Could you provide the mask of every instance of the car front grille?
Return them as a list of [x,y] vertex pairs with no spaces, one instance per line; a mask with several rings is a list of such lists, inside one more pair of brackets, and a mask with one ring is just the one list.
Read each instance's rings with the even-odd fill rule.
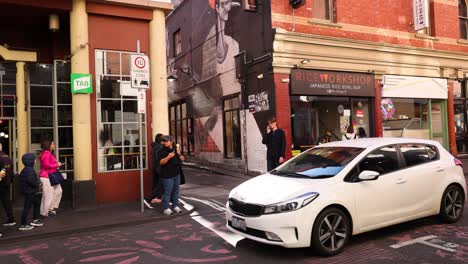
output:
[[262,215],[263,211],[263,206],[252,204],[244,203],[232,198],[230,199],[229,200],[229,206],[232,211],[237,214],[248,217],[256,217]]

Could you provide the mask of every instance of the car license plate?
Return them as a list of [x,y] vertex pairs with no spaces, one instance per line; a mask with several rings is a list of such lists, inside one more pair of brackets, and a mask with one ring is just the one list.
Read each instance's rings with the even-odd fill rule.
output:
[[242,231],[247,231],[247,229],[246,225],[245,220],[240,218],[234,217],[232,219],[232,226],[237,229],[244,230]]

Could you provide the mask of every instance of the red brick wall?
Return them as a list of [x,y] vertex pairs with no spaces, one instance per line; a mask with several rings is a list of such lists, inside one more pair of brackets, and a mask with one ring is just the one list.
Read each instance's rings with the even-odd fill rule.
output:
[[289,79],[289,75],[285,74],[274,74],[275,92],[276,114],[278,125],[281,129],[283,129],[286,135],[286,144],[287,142],[286,151],[286,160],[292,157],[292,152],[291,143],[292,145],[291,115],[290,101],[289,92],[289,83],[282,82],[282,79]]
[[290,31],[294,28],[296,32],[353,39],[417,47],[464,52],[468,52],[468,45],[463,45],[456,42],[459,36],[458,7],[454,4],[458,1],[452,0],[453,4],[434,2],[431,5],[432,34],[439,40],[432,40],[417,38],[412,25],[413,17],[412,1],[404,0],[363,0],[359,1],[347,0],[338,0],[336,10],[337,23],[343,27],[332,27],[308,23],[312,18],[313,2],[309,1],[303,6],[293,12],[288,0],[276,0],[272,7],[272,20],[273,27],[278,27]]

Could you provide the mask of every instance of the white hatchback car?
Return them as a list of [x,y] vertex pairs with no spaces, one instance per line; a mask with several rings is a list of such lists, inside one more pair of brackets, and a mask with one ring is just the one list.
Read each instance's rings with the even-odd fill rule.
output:
[[458,221],[462,217],[466,194],[466,184],[461,164],[437,142],[428,140],[393,138],[369,138],[328,143],[313,148],[290,160],[269,173],[254,178],[243,183],[231,191],[227,207],[227,226],[230,230],[247,238],[264,243],[292,248],[312,246],[317,253],[327,256],[339,253],[344,247],[350,236],[403,222],[438,214],[443,221],[451,223]]

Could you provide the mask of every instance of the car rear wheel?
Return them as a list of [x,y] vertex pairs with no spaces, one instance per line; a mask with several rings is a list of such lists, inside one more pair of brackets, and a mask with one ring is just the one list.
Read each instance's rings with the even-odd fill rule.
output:
[[464,191],[460,187],[455,185],[450,185],[445,191],[442,198],[440,212],[440,217],[442,221],[449,223],[454,223],[458,221],[462,217],[464,208],[465,199],[464,195]]
[[344,248],[351,234],[351,225],[348,216],[341,210],[337,208],[329,208],[324,211],[317,217],[313,227],[311,242],[311,246],[314,251],[323,256],[331,256],[340,253]]

